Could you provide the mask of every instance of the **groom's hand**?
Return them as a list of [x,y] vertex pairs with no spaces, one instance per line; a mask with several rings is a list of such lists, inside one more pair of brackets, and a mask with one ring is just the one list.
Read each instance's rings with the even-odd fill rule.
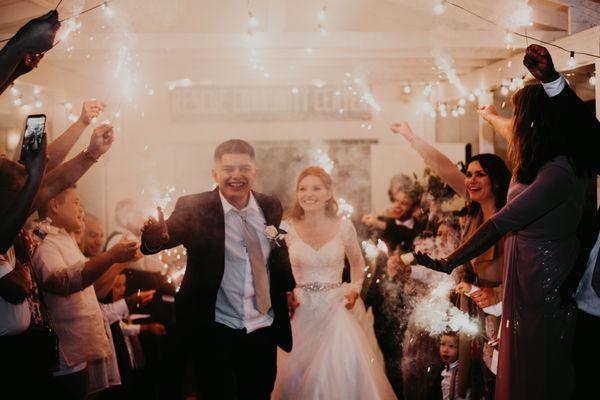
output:
[[295,312],[295,309],[300,305],[296,299],[293,291],[291,291],[286,293],[287,297],[288,310],[290,318],[292,320]]
[[169,241],[169,235],[167,226],[164,219],[164,214],[161,207],[157,207],[158,215],[158,222],[155,218],[151,217],[145,222],[143,227],[141,230],[143,237],[147,247],[151,249],[155,249],[159,248],[164,244]]

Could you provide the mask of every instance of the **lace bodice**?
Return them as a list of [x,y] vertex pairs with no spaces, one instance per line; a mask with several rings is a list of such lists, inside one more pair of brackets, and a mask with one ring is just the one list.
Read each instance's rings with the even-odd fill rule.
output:
[[350,263],[351,271],[351,285],[359,291],[362,285],[365,264],[357,237],[356,231],[350,220],[342,220],[338,231],[332,239],[317,250],[305,243],[295,230],[293,222],[286,221],[288,233],[285,240],[289,250],[289,256],[294,276],[298,285],[317,282],[324,283],[341,283],[344,266],[344,258],[347,257]]

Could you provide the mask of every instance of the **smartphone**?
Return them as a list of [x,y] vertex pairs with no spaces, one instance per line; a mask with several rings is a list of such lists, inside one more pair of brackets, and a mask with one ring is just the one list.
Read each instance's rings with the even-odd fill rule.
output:
[[37,150],[41,142],[43,135],[45,131],[46,115],[42,114],[36,114],[34,115],[29,115],[26,120],[25,130],[22,143],[21,155],[26,151]]

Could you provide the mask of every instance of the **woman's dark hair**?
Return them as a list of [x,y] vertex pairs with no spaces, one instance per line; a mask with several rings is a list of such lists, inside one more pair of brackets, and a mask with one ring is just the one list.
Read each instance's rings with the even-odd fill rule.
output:
[[591,142],[595,139],[585,136],[590,136],[588,132],[581,132],[577,129],[571,129],[562,123],[558,112],[553,107],[550,99],[541,84],[534,84],[523,87],[513,95],[512,100],[514,106],[513,127],[513,136],[509,148],[509,156],[514,167],[513,174],[518,182],[526,184],[533,182],[542,166],[559,155],[565,155],[575,170],[575,174],[580,177],[591,171],[594,160],[594,154],[598,149]]
[[[467,162],[467,167],[473,162],[477,161],[490,179],[492,187],[492,191],[495,199],[495,206],[498,211],[506,204],[508,190],[511,178],[511,173],[503,160],[498,156],[493,154],[485,153],[483,154],[475,155]],[[474,215],[478,213],[480,209],[480,204],[472,201],[469,205],[469,214]]]

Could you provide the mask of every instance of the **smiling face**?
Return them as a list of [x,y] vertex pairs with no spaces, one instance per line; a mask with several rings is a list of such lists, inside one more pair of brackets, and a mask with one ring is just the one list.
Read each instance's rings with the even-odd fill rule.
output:
[[72,188],[67,189],[56,197],[50,200],[50,210],[49,217],[53,220],[52,225],[65,229],[67,232],[72,233],[82,229],[84,225],[83,219],[84,215],[83,209],[76,189]]
[[331,190],[327,188],[323,181],[319,177],[312,175],[308,175],[301,180],[298,184],[296,195],[298,203],[305,213],[322,211],[326,209],[328,200],[330,200],[332,196]]
[[231,204],[239,208],[243,208],[247,203],[252,188],[256,180],[257,174],[257,169],[254,160],[247,154],[223,154],[220,158],[216,159],[212,171],[213,177],[218,185],[221,193]]
[[481,204],[494,199],[494,194],[492,188],[492,181],[481,165],[478,161],[473,161],[468,166],[465,179],[465,185],[471,199],[471,200]]
[[440,356],[445,364],[450,364],[458,360],[458,339],[456,336],[448,335],[442,335],[440,342],[440,349],[439,347]]
[[413,212],[414,206],[414,202],[412,198],[403,191],[397,191],[394,196],[394,206],[393,211],[394,217],[401,220],[405,220],[411,217]]
[[97,255],[101,252],[104,245],[104,238],[105,236],[103,227],[101,222],[97,218],[86,216],[85,219],[85,229],[83,239],[83,245],[85,256],[92,257]]

